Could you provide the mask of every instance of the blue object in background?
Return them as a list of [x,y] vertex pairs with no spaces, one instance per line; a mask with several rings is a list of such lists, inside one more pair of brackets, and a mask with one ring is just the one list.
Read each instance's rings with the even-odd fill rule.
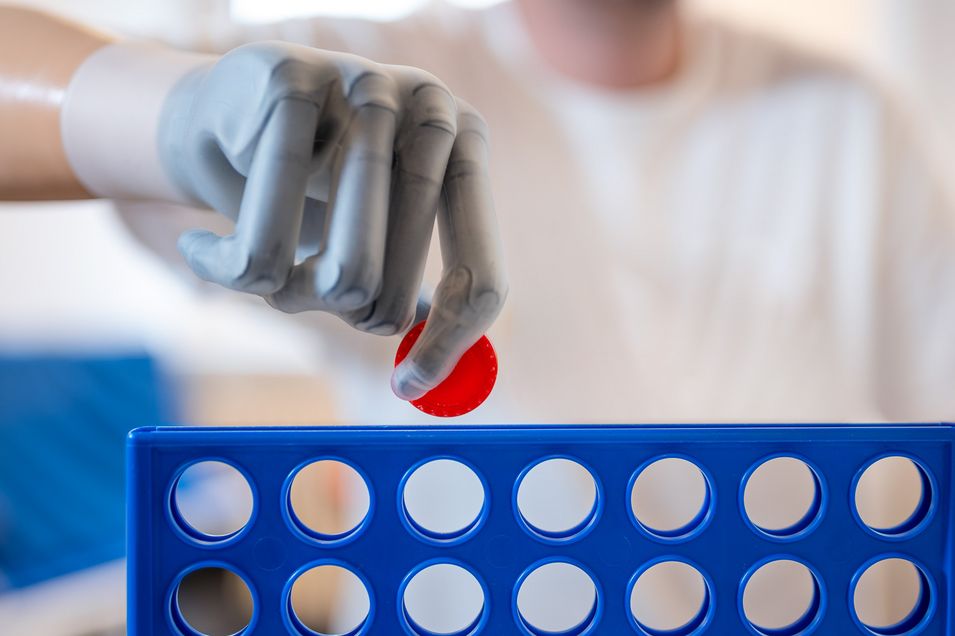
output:
[[[422,566],[443,563],[461,564],[481,582],[486,596],[482,614],[460,635],[544,634],[521,619],[516,610],[517,587],[533,568],[554,560],[580,565],[594,580],[599,596],[587,621],[562,635],[630,634],[682,636],[747,634],[768,636],[877,634],[943,636],[953,633],[952,564],[953,544],[952,471],[955,428],[943,424],[867,426],[646,426],[346,428],[142,429],[131,433],[128,444],[128,627],[130,635],[193,634],[178,609],[176,589],[183,577],[201,566],[231,569],[248,583],[255,604],[250,625],[240,634],[310,634],[291,612],[288,591],[295,578],[310,567],[331,562],[349,568],[365,582],[372,603],[369,617],[351,634],[433,636],[410,621],[401,601],[401,590]],[[485,503],[477,522],[455,537],[423,534],[408,520],[400,493],[409,473],[427,459],[452,458],[476,470],[485,487]],[[366,480],[372,500],[367,518],[350,534],[324,537],[304,530],[290,508],[289,486],[298,468],[318,459],[337,459],[353,465]],[[566,456],[591,470],[599,493],[589,519],[564,535],[539,534],[522,519],[515,502],[518,481],[536,462]],[[230,463],[247,477],[255,498],[249,524],[231,535],[205,538],[183,524],[171,495],[184,468],[203,459]],[[703,512],[678,532],[655,534],[638,523],[631,510],[630,489],[641,467],[656,458],[683,457],[700,467],[709,485]],[[780,454],[804,460],[812,469],[819,493],[806,516],[792,527],[770,533],[753,526],[742,508],[745,479],[764,461]],[[630,611],[630,591],[639,574],[660,560],[683,560],[703,572],[708,596],[696,618],[677,630],[655,631],[638,626]],[[805,563],[816,578],[816,596],[807,613],[788,628],[758,630],[743,617],[742,588],[759,566],[777,558]],[[854,507],[854,488],[863,470],[884,455],[912,458],[923,482],[923,497],[908,523],[878,532],[864,525]],[[918,568],[923,591],[912,613],[900,623],[880,630],[864,628],[852,608],[853,590],[862,572],[877,559],[903,557]]]
[[124,479],[123,450],[126,434],[135,426],[169,424],[170,403],[154,363],[144,355],[120,357],[0,357],[0,591],[5,586],[22,587],[125,556]]

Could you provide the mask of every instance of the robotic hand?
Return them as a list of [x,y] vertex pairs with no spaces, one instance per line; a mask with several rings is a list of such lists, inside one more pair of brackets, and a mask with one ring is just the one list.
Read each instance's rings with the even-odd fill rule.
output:
[[400,398],[417,399],[449,375],[461,355],[488,329],[502,306],[507,289],[487,170],[487,129],[479,114],[428,73],[414,68],[381,65],[359,57],[277,42],[244,45],[219,58],[181,53],[138,44],[112,44],[94,53],[73,76],[62,115],[62,132],[67,158],[86,189],[103,197],[171,200],[208,206],[235,220],[234,234],[223,238],[201,229],[180,236],[179,249],[197,276],[236,290],[261,295],[275,308],[289,312],[315,310],[333,313],[361,331],[389,336],[408,329],[414,318],[435,218],[438,222],[443,268],[425,329],[405,361],[395,369],[391,387]]

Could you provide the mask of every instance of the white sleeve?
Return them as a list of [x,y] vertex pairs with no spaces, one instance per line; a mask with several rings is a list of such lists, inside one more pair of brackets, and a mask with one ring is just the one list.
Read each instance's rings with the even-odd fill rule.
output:
[[954,175],[945,174],[939,163],[932,162],[922,149],[927,147],[897,119],[887,122],[883,150],[881,213],[878,252],[880,256],[873,321],[876,391],[883,412],[888,419],[955,420],[955,198],[950,188]]

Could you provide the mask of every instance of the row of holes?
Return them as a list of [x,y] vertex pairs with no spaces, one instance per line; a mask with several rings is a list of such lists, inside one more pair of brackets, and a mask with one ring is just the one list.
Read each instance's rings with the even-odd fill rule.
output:
[[[695,564],[676,558],[653,560],[635,573],[627,590],[632,628],[644,636],[695,636],[708,630],[715,612],[714,583]],[[581,636],[595,632],[603,612],[603,598],[594,580],[579,563],[549,559],[531,567],[516,583],[513,598],[514,618],[521,632],[529,636]],[[745,627],[756,636],[805,636],[815,631],[827,611],[822,578],[806,564],[793,559],[777,558],[756,564],[742,579],[738,599],[739,613]],[[481,632],[489,614],[484,583],[465,565],[457,562],[429,562],[412,571],[399,590],[400,619],[406,632],[413,636],[473,636]],[[934,613],[934,587],[925,571],[908,559],[893,555],[868,562],[851,581],[852,616],[863,633],[876,636],[913,635],[922,630]],[[369,632],[374,606],[363,578],[344,563],[326,562],[308,569],[293,579],[288,591],[286,623],[291,632],[304,636],[357,635]],[[246,580],[228,568],[204,568],[189,572],[177,586],[171,606],[173,624],[186,635],[221,636],[242,633],[254,622],[254,597]]]
[[[472,467],[454,458],[437,458],[413,466],[399,485],[399,506],[404,524],[414,535],[432,544],[449,545],[467,540],[481,527],[488,513],[486,483]],[[515,514],[527,532],[545,543],[562,544],[583,538],[596,524],[603,505],[602,490],[590,469],[567,457],[553,457],[528,466],[518,478],[514,495]],[[827,490],[820,472],[805,460],[791,456],[774,456],[755,465],[743,476],[739,502],[746,522],[757,534],[779,542],[801,539],[818,526],[826,508]],[[706,527],[715,508],[713,483],[708,474],[689,458],[670,456],[649,461],[635,472],[630,485],[631,518],[638,529],[657,541],[682,542],[697,536]],[[371,497],[366,479],[351,465],[338,460],[326,459],[309,463],[293,473],[286,488],[288,521],[310,538],[330,545],[353,540],[371,519]],[[854,482],[853,513],[866,530],[883,539],[908,539],[926,527],[934,507],[932,476],[919,461],[903,456],[883,456],[860,469]],[[238,536],[253,516],[254,498],[249,482],[235,467],[216,461],[204,461],[188,466],[173,483],[170,512],[177,526],[191,539],[208,543],[224,542]],[[209,488],[219,491],[210,497]]]

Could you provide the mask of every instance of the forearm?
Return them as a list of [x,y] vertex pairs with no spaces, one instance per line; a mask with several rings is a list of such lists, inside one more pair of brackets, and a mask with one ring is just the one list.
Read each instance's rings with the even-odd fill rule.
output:
[[93,52],[110,43],[109,37],[43,13],[14,7],[0,7],[0,141],[0,200],[39,200],[89,198],[89,194],[76,177],[66,157],[61,134],[60,116],[69,83],[78,68]]

